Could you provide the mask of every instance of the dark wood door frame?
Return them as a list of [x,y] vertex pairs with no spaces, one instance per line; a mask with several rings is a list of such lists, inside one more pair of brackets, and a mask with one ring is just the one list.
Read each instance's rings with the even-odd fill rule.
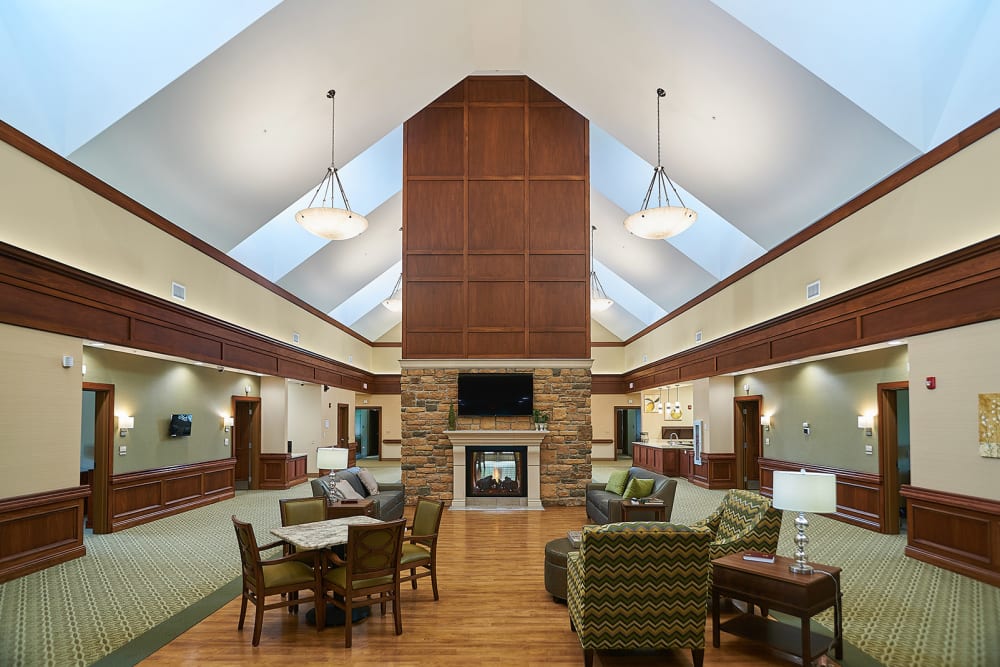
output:
[[[760,479],[759,466],[756,462],[760,457],[762,452],[762,441],[759,417],[761,413],[762,395],[735,396],[734,403],[734,448],[736,467],[737,487],[745,489],[749,478],[758,482],[758,489]],[[752,423],[744,423],[743,409],[748,407],[748,416],[752,416]],[[754,463],[750,465],[746,464],[748,456],[752,457]],[[750,470],[751,466],[756,468],[756,473]],[[743,435],[744,428],[747,432],[747,436]]]
[[92,494],[89,505],[88,520],[95,534],[111,533],[111,509],[109,500],[115,448],[114,432],[114,404],[115,385],[111,384],[84,382],[81,389],[95,392],[94,469],[92,481]]
[[908,381],[877,384],[877,417],[879,461],[879,474],[882,480],[883,494],[883,513],[882,532],[888,534],[898,534],[900,529],[899,514],[899,478],[897,464],[898,452],[897,403],[897,391],[909,388]]
[[629,410],[634,410],[638,412],[641,420],[641,408],[633,405],[613,405],[614,419],[613,447],[614,453],[614,460],[618,460],[620,454],[628,451],[627,442],[621,436],[623,424]]
[[[231,395],[231,413],[235,418],[239,404],[249,404],[252,410],[250,440],[251,444],[249,457],[250,471],[249,489],[259,489],[259,468],[261,445],[261,422],[260,415],[261,399],[258,397]],[[230,456],[236,458],[236,447],[237,441],[235,425],[230,435]]]
[[343,403],[337,403],[337,448],[349,448],[348,440],[349,434],[349,425],[348,421],[350,417],[349,410],[350,405]]
[[[355,415],[359,411],[365,411],[368,417],[369,434],[368,441],[369,448],[366,454],[370,456],[373,442],[378,454],[378,459],[382,460],[382,408],[379,406],[355,406]],[[372,414],[375,413],[377,426],[373,434],[371,428]],[[340,405],[343,405],[338,403],[338,410]],[[357,440],[357,432],[355,435]]]

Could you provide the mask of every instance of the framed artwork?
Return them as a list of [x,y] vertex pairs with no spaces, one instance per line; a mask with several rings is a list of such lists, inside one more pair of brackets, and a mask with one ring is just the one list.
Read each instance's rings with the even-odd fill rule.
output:
[[978,394],[979,424],[979,445],[980,457],[1000,458],[1000,393]]
[[658,396],[643,396],[643,411],[646,413],[657,413],[662,411],[662,407],[661,398]]

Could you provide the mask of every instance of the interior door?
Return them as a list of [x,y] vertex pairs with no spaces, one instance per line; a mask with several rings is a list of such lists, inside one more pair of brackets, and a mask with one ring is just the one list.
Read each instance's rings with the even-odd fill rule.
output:
[[110,482],[113,471],[113,450],[115,446],[114,413],[114,385],[108,384],[84,382],[83,387],[84,392],[93,392],[93,439],[94,443],[93,454],[93,473],[90,478],[91,496],[88,506],[87,523],[95,534],[111,533],[111,517],[109,500]]
[[738,472],[742,477],[742,488],[756,490],[760,488],[759,460],[761,453],[761,431],[760,420],[761,396],[736,397],[735,446],[737,454]]
[[337,410],[337,447],[344,448],[348,448],[349,420],[349,405],[338,403]]
[[232,396],[232,406],[234,418],[234,426],[230,435],[231,441],[231,455],[236,458],[235,471],[235,485],[237,489],[246,489],[255,488],[255,459],[260,435],[259,398]]

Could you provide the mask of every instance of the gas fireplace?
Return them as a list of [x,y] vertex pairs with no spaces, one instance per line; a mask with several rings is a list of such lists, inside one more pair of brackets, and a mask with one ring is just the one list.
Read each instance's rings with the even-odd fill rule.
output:
[[493,447],[466,447],[466,497],[527,497],[527,447],[505,446]]

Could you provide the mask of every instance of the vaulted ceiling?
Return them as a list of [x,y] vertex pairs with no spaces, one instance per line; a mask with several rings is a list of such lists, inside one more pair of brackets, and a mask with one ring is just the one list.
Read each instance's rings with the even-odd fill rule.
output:
[[[595,269],[616,306],[593,318],[615,337],[626,339],[1000,105],[1000,2],[991,0],[807,3],[688,0],[284,0],[145,0],[141,3],[67,3],[60,0],[13,0],[0,4],[1,118],[371,340],[393,336],[400,317],[381,306],[401,271],[402,122],[469,74],[524,73],[591,120],[591,223],[596,226]],[[323,176],[330,159],[330,88],[337,89],[337,162],[353,208],[369,217],[370,230],[350,241],[328,242],[301,230],[293,220]],[[662,163],[699,219],[691,229],[668,241],[641,240],[625,231],[621,220],[639,208],[656,162],[656,95],[658,86],[668,91],[662,105]]]

